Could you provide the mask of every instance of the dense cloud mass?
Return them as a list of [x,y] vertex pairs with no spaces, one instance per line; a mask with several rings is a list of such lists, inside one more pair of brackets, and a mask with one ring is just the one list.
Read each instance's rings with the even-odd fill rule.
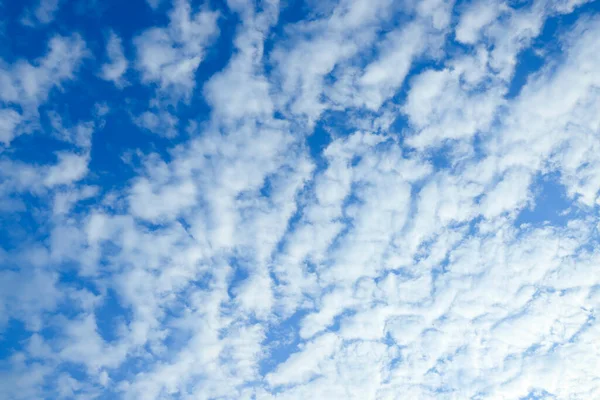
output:
[[0,8],[0,399],[358,399],[600,399],[600,233],[600,2],[581,0],[311,0],[143,1],[45,0],[2,1]]

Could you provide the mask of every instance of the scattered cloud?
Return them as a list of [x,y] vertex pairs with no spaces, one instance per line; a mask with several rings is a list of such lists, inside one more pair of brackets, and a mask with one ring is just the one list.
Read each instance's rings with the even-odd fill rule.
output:
[[23,25],[34,27],[37,25],[45,25],[50,23],[54,20],[57,13],[61,5],[61,0],[39,0],[37,5],[32,12],[27,12],[25,16],[20,20]]
[[176,0],[169,14],[169,23],[167,27],[155,28],[148,29],[134,39],[134,43],[137,50],[137,57],[136,64],[144,82],[155,84],[161,96],[164,96],[172,100],[189,100],[195,85],[195,73],[204,57],[205,48],[218,33],[217,19],[219,13],[206,10],[194,11],[187,0]]
[[[47,30],[48,44],[29,49],[14,37],[0,52],[0,390],[2,398],[247,399],[321,399],[470,398],[493,399],[546,398],[592,399],[600,396],[597,378],[600,293],[598,289],[600,180],[600,75],[600,22],[595,5],[584,1],[535,0],[526,4],[429,0],[418,3],[371,0],[308,2],[300,7],[272,1],[202,5],[178,0],[171,2],[149,1],[132,27],[112,18],[76,25],[56,12],[61,2],[42,1],[25,14],[35,18],[37,30],[17,24],[23,35]],[[549,183],[561,197],[539,195]],[[542,205],[546,213],[530,219]]]
[[123,86],[127,82],[123,80],[123,76],[126,72],[128,68],[128,60],[125,58],[121,39],[113,32],[111,32],[107,44],[106,51],[109,62],[103,65],[102,67],[100,76],[105,80],[114,82],[118,87]]

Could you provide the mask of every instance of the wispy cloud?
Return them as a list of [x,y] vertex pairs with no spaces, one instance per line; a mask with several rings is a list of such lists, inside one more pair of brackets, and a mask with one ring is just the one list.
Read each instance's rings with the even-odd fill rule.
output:
[[106,51],[109,62],[103,65],[101,71],[101,77],[106,80],[114,82],[117,86],[123,86],[125,83],[123,79],[123,76],[126,72],[128,68],[128,60],[125,58],[123,50],[122,41],[114,32],[111,32],[106,47]]
[[39,0],[38,5],[31,11],[33,12],[28,12],[22,17],[21,22],[23,25],[34,27],[38,25],[43,25],[51,23],[54,19],[61,5],[61,0]]

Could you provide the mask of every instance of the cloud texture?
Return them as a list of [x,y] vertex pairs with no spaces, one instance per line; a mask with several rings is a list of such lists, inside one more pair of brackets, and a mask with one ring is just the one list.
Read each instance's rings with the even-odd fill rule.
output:
[[581,0],[486,1],[420,1],[358,0],[290,2],[229,0],[221,4],[183,0],[105,2],[42,0],[3,8],[0,72],[0,397],[10,399],[443,399],[600,399],[600,321],[596,316],[600,306],[600,11],[598,3]]

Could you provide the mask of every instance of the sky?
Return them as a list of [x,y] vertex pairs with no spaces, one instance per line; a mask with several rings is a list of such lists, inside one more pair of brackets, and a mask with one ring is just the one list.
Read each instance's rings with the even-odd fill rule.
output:
[[572,0],[126,0],[0,0],[0,399],[245,399],[262,400],[591,399],[600,398],[600,216],[600,1]]

